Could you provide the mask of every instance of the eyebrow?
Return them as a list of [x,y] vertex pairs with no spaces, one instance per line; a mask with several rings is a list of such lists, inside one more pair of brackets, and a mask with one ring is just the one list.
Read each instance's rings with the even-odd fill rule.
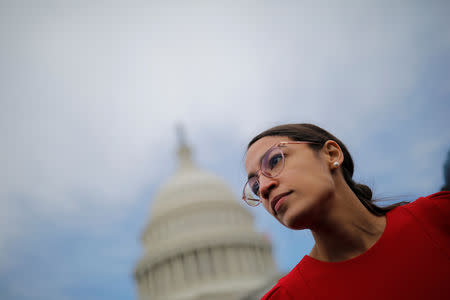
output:
[[[260,156],[259,164],[261,167],[262,161],[264,157],[270,149],[276,145],[275,143],[274,145],[267,149],[261,157]],[[256,173],[253,172],[248,174],[248,178],[247,178],[248,180],[253,177],[256,176]],[[257,169],[259,170],[262,168]]]

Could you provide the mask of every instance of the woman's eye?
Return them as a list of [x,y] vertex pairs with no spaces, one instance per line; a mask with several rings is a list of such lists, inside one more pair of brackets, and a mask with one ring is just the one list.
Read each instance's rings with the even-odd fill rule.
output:
[[276,154],[270,158],[269,162],[269,166],[272,170],[282,159],[282,155],[280,154]]
[[251,186],[251,188],[253,192],[255,195],[259,195],[259,184],[256,180]]

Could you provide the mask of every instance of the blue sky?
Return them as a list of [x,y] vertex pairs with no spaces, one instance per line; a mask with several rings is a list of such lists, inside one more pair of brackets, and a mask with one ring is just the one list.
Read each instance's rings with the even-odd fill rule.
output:
[[[116,1],[106,3],[83,1],[0,1],[0,100],[0,132],[2,143],[0,150],[0,299],[136,299],[132,273],[135,263],[143,252],[138,239],[148,219],[153,197],[159,188],[176,168],[176,123],[183,122],[198,165],[223,177],[238,198],[245,176],[243,165],[246,144],[254,135],[271,126],[283,123],[311,122],[324,127],[346,143],[356,163],[355,178],[373,187],[375,196],[411,199],[438,191],[443,184],[443,165],[450,147],[450,25],[447,17],[450,7],[447,1],[365,1],[346,1],[333,4],[323,2],[269,1],[231,3],[215,1],[172,2],[162,1]],[[285,272],[313,247],[310,233],[285,230],[259,207],[253,210],[257,230],[267,233],[273,241],[276,263]]]

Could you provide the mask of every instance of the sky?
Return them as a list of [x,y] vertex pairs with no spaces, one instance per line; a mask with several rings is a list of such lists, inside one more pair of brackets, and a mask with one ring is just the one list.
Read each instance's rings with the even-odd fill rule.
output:
[[[314,123],[330,131],[346,144],[355,161],[355,179],[372,187],[376,198],[410,199],[437,192],[444,183],[443,166],[450,147],[450,26],[448,1],[244,1],[0,1],[0,299],[137,299],[132,271],[142,252],[139,237],[150,215],[153,198],[160,187],[176,169],[176,124],[182,124],[198,166],[222,176],[238,199],[246,177],[243,165],[246,145],[253,136],[272,126],[285,123]],[[272,237],[276,262],[281,271],[289,271],[314,245],[310,233],[286,230],[259,207],[252,210],[256,229]]]

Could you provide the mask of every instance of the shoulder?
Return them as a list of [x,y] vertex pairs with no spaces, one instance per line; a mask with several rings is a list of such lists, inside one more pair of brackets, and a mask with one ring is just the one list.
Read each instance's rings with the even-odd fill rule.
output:
[[421,197],[414,201],[406,205],[414,209],[414,207],[433,206],[444,208],[448,208],[450,201],[450,191],[443,191],[441,192],[435,193],[428,196]]
[[446,191],[433,194],[425,197],[421,197],[416,200],[415,201],[400,207],[405,209],[420,225],[423,229],[439,248],[443,249],[450,258],[450,192]]
[[278,299],[293,300],[301,299],[303,300],[312,299],[311,294],[303,278],[300,269],[303,259],[298,265],[291,270],[288,274],[281,278],[278,282],[261,300],[280,300]]
[[278,282],[272,289],[261,298],[261,300],[273,300],[284,299],[288,300],[289,299],[293,299],[288,293],[285,287],[284,287]]
[[425,197],[421,197],[414,201],[410,203],[403,206],[402,207],[408,210],[412,214],[416,217],[423,220],[428,219],[431,221],[438,221],[443,218],[448,219],[450,212],[450,192],[446,191],[433,194]]

